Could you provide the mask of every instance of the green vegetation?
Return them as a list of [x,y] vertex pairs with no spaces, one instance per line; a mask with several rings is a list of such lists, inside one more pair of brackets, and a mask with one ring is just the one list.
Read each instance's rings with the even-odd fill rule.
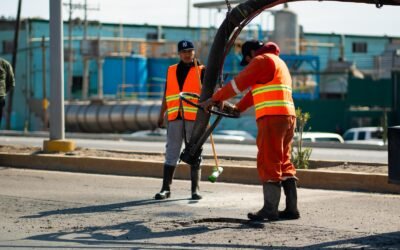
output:
[[[309,113],[303,113],[301,109],[297,107],[296,112],[296,116],[297,122],[295,132],[297,135],[297,140],[293,142],[292,147],[292,161],[296,168],[301,169],[308,169],[309,165],[309,159],[313,150],[310,148],[303,148],[303,134],[305,126],[310,118],[311,118]],[[295,146],[297,147],[293,147],[293,143]]]

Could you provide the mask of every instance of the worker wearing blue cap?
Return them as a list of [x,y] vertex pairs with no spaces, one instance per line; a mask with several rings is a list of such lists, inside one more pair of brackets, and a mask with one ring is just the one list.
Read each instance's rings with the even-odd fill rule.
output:
[[[196,115],[198,109],[185,102],[180,102],[179,95],[182,92],[188,92],[200,95],[201,87],[199,76],[203,76],[205,67],[199,63],[195,57],[195,48],[193,42],[186,40],[178,41],[177,47],[180,63],[169,66],[167,74],[167,79],[160,112],[158,122],[159,127],[163,127],[165,114],[167,114],[167,138],[165,158],[163,173],[163,184],[160,192],[155,195],[156,200],[168,199],[171,195],[171,186],[176,167],[179,157],[183,141],[186,134],[186,140],[190,140]],[[201,170],[200,168],[201,158],[196,163],[191,165],[191,198],[199,201],[202,197],[199,193],[199,183],[201,176]]]

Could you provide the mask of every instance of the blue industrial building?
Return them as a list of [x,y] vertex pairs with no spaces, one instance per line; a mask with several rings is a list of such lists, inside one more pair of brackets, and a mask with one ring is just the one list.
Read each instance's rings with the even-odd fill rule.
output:
[[[64,23],[65,95],[66,100],[90,100],[101,94],[102,99],[119,100],[142,100],[146,99],[159,100],[163,89],[167,67],[177,61],[176,42],[184,38],[194,40],[200,61],[206,62],[209,49],[216,31],[215,28],[182,27],[102,23],[90,21],[86,29],[78,20]],[[381,80],[391,81],[393,72],[400,68],[400,37],[365,36],[346,34],[333,34],[299,33],[298,47],[294,50],[287,46],[282,46],[282,58],[289,64],[294,80],[294,97],[299,100],[339,99],[347,94],[349,78]],[[50,85],[49,78],[49,20],[33,19],[26,19],[21,22],[16,72],[16,88],[14,92],[13,109],[11,116],[12,130],[40,130],[47,126],[43,122],[44,99],[48,98]],[[9,20],[0,20],[0,56],[11,60],[12,45],[14,34],[14,22]],[[248,38],[248,33],[242,32],[227,58],[224,67],[228,79],[240,70],[240,44]],[[258,31],[256,39],[270,38],[282,44],[272,31]],[[85,74],[85,60],[87,64],[87,78]],[[69,27],[73,31],[69,35]]]

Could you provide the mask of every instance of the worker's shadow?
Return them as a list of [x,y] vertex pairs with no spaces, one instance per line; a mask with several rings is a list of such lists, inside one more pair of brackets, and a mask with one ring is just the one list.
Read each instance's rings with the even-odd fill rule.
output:
[[[203,226],[192,227],[170,230],[172,231],[164,230],[159,232],[155,232],[139,221],[134,221],[132,222],[125,222],[120,224],[100,227],[85,227],[72,230],[67,230],[58,232],[32,236],[26,239],[31,240],[46,241],[67,242],[72,243],[70,242],[79,243],[85,245],[99,245],[112,243],[117,245],[130,244],[135,240],[148,240],[157,238],[157,239],[195,234],[199,234],[210,231],[207,227]],[[140,245],[148,245],[147,247],[158,244],[146,243],[141,242]]]
[[53,210],[49,211],[40,212],[35,215],[24,216],[20,218],[38,218],[45,217],[53,215],[58,215],[79,214],[96,213],[111,212],[109,211],[116,212],[122,212],[126,210],[126,208],[133,207],[145,206],[160,203],[166,203],[179,201],[188,199],[169,199],[160,201],[152,199],[145,199],[143,200],[131,201],[119,203],[99,205],[88,206],[75,208],[70,208]]
[[[173,243],[170,239],[175,238],[179,238],[183,236],[192,236],[211,232],[229,227],[233,229],[239,229],[243,226],[239,224],[228,226],[218,226],[218,224],[211,228],[205,224],[199,224],[194,221],[185,224],[177,221],[162,222],[162,225],[148,227],[142,221],[135,221],[131,222],[126,222],[114,225],[99,227],[84,227],[72,230],[65,230],[54,233],[50,233],[32,236],[25,239],[30,240],[53,242],[64,242],[68,245],[75,243],[92,246],[109,245],[115,247],[129,245],[131,249],[157,249],[162,248],[187,249],[189,243]],[[190,245],[191,249],[198,248],[241,248],[244,244],[209,243],[195,242],[191,241]],[[244,245],[249,249],[264,249],[254,245]],[[151,242],[153,238],[155,241]]]
[[[160,249],[158,248],[188,249],[188,242],[184,240],[179,241],[183,243],[173,243],[170,239],[186,236],[186,237],[208,233],[219,234],[215,231],[226,228],[235,229],[239,229],[243,228],[243,223],[234,223],[230,226],[218,226],[221,220],[214,220],[219,223],[210,228],[210,224],[200,224],[195,221],[187,222],[188,224],[171,221],[171,225],[166,228],[166,223],[163,221],[163,229],[148,227],[141,221],[126,222],[114,225],[99,227],[84,227],[72,230],[67,230],[28,237],[27,240],[35,240],[41,242],[58,242],[57,246],[61,247],[59,242],[63,242],[69,247],[71,243],[75,243],[93,247],[104,245],[115,247],[128,245],[132,249]],[[315,244],[305,245],[303,247],[309,249],[321,249],[344,248],[350,245],[357,247],[376,249],[386,246],[395,249],[399,246],[400,232],[393,232],[367,236],[355,237],[347,239],[327,241]],[[227,244],[216,241],[211,243],[207,242],[202,243],[201,241],[195,242],[190,243],[190,249],[196,249],[200,248],[209,249],[239,249],[243,248],[250,249],[260,249],[275,248],[265,246],[255,243],[254,244],[248,243]],[[298,247],[293,247],[283,246],[278,249],[298,249]],[[230,218],[234,222],[240,222],[240,219],[236,219]],[[211,222],[211,219],[202,219]],[[229,218],[220,218],[224,220]],[[259,233],[265,233],[263,230]]]
[[[136,244],[138,248],[156,248],[168,246],[174,249],[178,249],[187,247],[187,243],[173,243],[169,240],[157,242],[161,239],[165,238],[197,235],[227,228],[232,229],[249,229],[248,220],[229,218],[204,218],[191,220],[186,219],[174,220],[164,220],[171,217],[180,218],[187,218],[192,216],[182,211],[174,209],[174,212],[160,213],[154,214],[155,218],[143,221],[123,222],[115,225],[99,226],[87,226],[81,225],[51,233],[37,234],[26,239],[31,240],[53,242],[64,242],[68,245],[71,243],[76,243],[95,246],[105,244],[111,244],[114,246],[120,246]],[[169,199],[161,201],[150,199],[139,200],[112,204],[55,210],[42,212],[36,215],[26,216],[22,218],[39,218],[54,215],[62,215],[115,212],[126,212],[127,208],[140,207],[140,211],[146,211],[142,206],[157,204],[165,204],[178,201],[186,201],[189,199]],[[190,246],[202,248],[209,248],[210,244],[192,242]],[[219,248],[235,247],[235,244],[223,244],[215,243],[214,247]],[[249,248],[259,249],[259,246],[249,246]],[[164,219],[160,221],[156,220],[160,216]],[[149,242],[153,239],[157,239],[155,243]],[[237,244],[236,249],[242,246]],[[134,242],[137,240],[141,242]]]
[[[94,246],[105,244],[111,244],[120,246],[136,244],[140,248],[156,248],[169,246],[175,249],[183,248],[187,247],[187,243],[169,243],[172,241],[166,240],[161,243],[152,243],[150,239],[160,239],[165,238],[197,235],[227,228],[234,229],[238,229],[249,228],[248,220],[244,220],[231,218],[206,218],[191,220],[175,220],[165,221],[166,218],[174,217],[179,218],[186,218],[192,216],[184,212],[174,209],[174,212],[160,213],[154,214],[155,218],[145,221],[140,221],[124,222],[116,225],[98,226],[77,226],[51,233],[33,235],[26,239],[31,240],[54,242],[64,242],[68,245],[71,243],[77,243]],[[47,211],[34,215],[22,217],[23,218],[40,218],[55,215],[64,215],[96,213],[123,212],[130,208],[139,207],[141,211],[147,211],[141,206],[146,206],[156,204],[167,204],[179,201],[188,201],[185,197],[184,199],[169,199],[160,201],[152,199],[148,199],[118,203],[94,206],[89,206]],[[191,242],[191,246],[208,248],[211,244],[195,243]],[[215,248],[223,248],[232,247],[232,243],[228,245],[216,243]],[[156,222],[159,216],[165,218],[160,222]],[[259,246],[249,246],[249,248],[259,249]],[[141,242],[134,242],[139,239]],[[235,247],[240,248],[241,244]],[[198,202],[189,200],[189,202]]]

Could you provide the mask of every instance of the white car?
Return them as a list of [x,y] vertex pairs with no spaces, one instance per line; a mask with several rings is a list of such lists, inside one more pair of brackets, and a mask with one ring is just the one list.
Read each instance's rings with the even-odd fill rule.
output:
[[135,138],[143,138],[160,139],[165,139],[167,134],[167,130],[166,129],[162,129],[158,128],[154,130],[143,130],[132,133],[131,136]]
[[239,138],[243,138],[243,140],[255,140],[255,137],[248,132],[243,130],[217,130],[212,132],[214,137],[217,136],[223,137],[224,136],[228,137],[230,136],[234,136]]
[[[344,141],[341,135],[335,133],[319,132],[303,132],[302,137],[303,142],[330,142],[343,143]],[[298,140],[299,136],[297,132],[294,137],[294,141]]]
[[[245,131],[237,130],[220,130],[216,131],[213,131],[213,139],[216,141],[236,141],[241,142],[247,140],[255,140],[255,139],[252,135]],[[158,141],[161,140],[165,140],[167,136],[167,130],[158,128],[159,129],[151,130],[144,130],[135,132],[131,134],[131,138],[132,137],[139,139],[153,139]]]
[[383,138],[383,128],[381,127],[360,127],[356,128],[352,128],[346,131],[343,136],[345,141],[345,143],[364,144],[379,145],[384,145]]

